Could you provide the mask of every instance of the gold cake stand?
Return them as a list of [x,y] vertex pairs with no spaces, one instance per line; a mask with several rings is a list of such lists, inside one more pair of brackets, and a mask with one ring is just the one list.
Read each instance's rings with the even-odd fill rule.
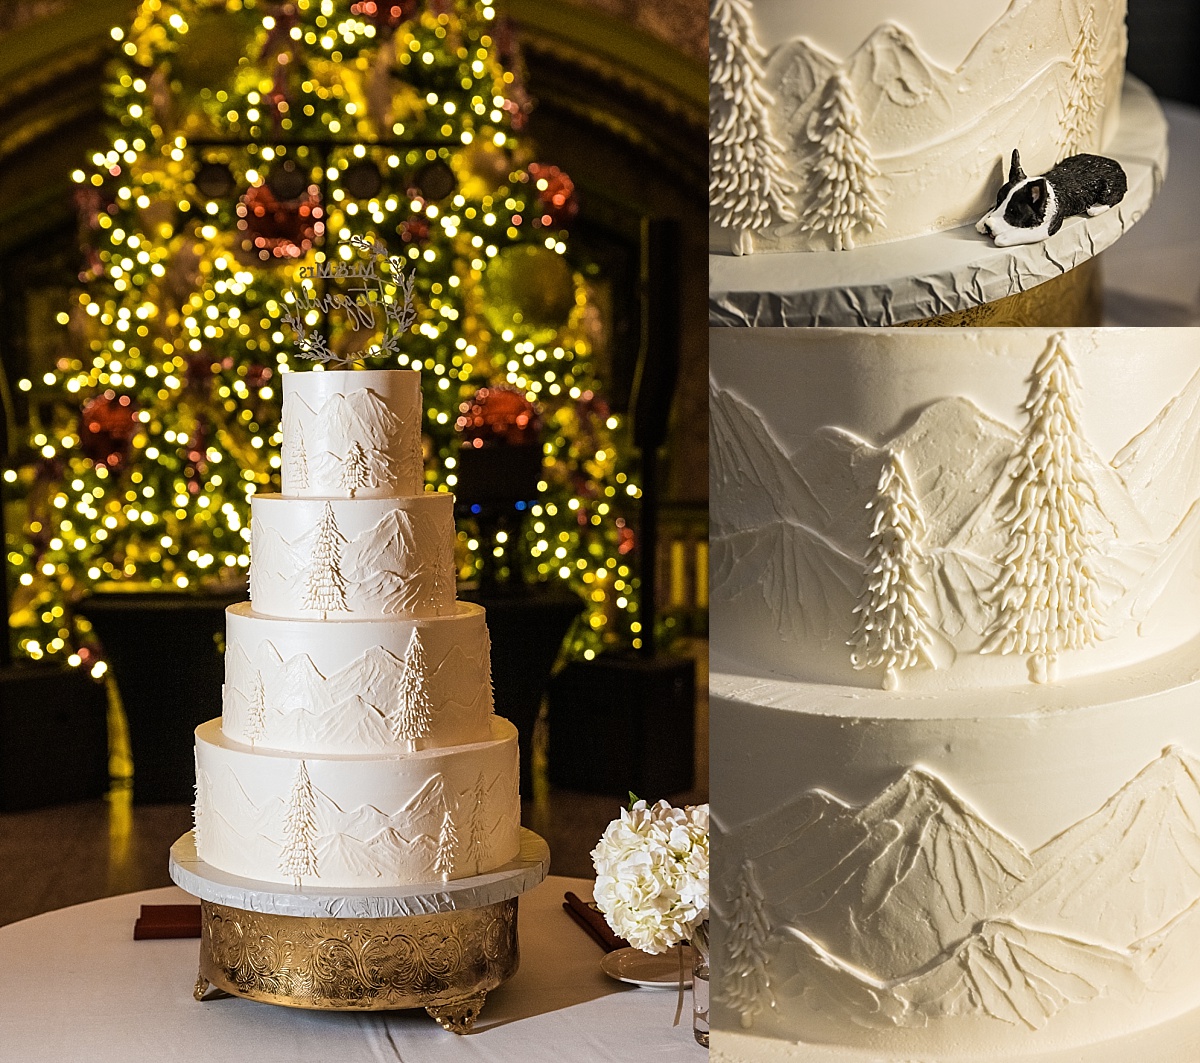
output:
[[171,849],[170,874],[176,885],[200,898],[202,915],[199,972],[194,991],[197,1001],[234,996],[290,1007],[323,1010],[380,1010],[423,1008],[445,1029],[462,1034],[470,1029],[483,1007],[487,993],[512,976],[519,966],[517,915],[519,895],[540,883],[549,871],[549,849],[541,837],[522,828],[520,855],[504,867],[474,877],[387,890],[341,890],[311,887],[295,888],[229,875],[199,860],[191,832],[180,838]]

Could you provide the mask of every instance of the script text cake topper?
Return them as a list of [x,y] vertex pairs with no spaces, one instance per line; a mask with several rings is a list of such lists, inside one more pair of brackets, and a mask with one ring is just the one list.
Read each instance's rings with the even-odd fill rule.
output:
[[[343,367],[372,358],[399,353],[401,338],[417,318],[413,298],[416,269],[406,272],[401,257],[389,255],[385,244],[354,235],[348,243],[365,255],[356,262],[326,260],[299,270],[300,284],[290,292],[292,297],[281,319],[295,332],[297,356],[328,366]],[[383,310],[382,338],[368,349],[340,353],[331,348],[325,333],[312,330],[306,320],[309,311],[315,310],[324,315],[334,311],[342,312],[348,330],[370,334],[377,330],[377,312]],[[348,282],[340,292],[327,290],[329,281]],[[312,281],[326,282],[326,290],[318,291]]]

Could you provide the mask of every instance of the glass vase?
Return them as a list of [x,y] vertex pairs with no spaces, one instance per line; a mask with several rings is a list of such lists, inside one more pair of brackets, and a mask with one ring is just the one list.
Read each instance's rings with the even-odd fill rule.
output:
[[707,1048],[709,1044],[709,1014],[710,982],[708,922],[706,921],[694,930],[690,943],[694,953],[692,990],[693,1000],[693,1031],[696,1042]]

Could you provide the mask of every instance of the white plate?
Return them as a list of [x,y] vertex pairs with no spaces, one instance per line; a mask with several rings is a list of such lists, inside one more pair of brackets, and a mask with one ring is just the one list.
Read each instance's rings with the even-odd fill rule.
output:
[[606,954],[601,961],[601,970],[613,979],[642,987],[657,988],[677,988],[679,984],[680,966],[679,948],[683,949],[683,965],[684,987],[690,987],[692,983],[693,952],[690,946],[682,945],[659,955],[652,955],[630,947],[623,948]]

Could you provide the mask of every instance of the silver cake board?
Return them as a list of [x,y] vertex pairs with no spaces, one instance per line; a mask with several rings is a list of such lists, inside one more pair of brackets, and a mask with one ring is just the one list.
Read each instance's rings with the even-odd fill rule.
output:
[[895,325],[968,310],[1038,286],[1085,263],[1111,245],[1147,211],[1163,181],[1167,164],[1167,123],[1151,90],[1128,75],[1124,81],[1118,130],[1104,153],[1123,164],[1129,188],[1120,205],[1093,218],[1071,217],[1054,236],[1041,243],[999,249],[970,224],[934,234],[838,252],[765,252],[739,256],[717,252],[709,255],[709,322],[711,326],[772,327]]
[[299,887],[244,878],[219,870],[198,857],[192,832],[182,835],[170,849],[169,875],[176,885],[199,899],[227,907],[266,914],[310,918],[397,918],[484,907],[514,898],[542,883],[549,871],[550,854],[547,843],[536,833],[521,827],[519,856],[500,868],[472,877],[389,888],[341,889],[305,884]]

